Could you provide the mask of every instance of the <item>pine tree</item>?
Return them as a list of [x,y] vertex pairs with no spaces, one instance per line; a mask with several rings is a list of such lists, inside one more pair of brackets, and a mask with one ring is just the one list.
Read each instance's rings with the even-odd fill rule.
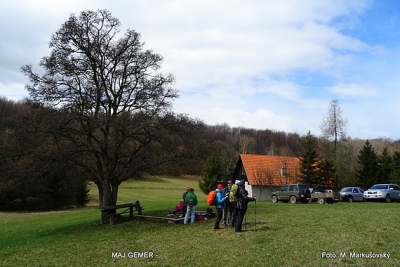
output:
[[226,182],[228,178],[232,173],[233,168],[231,167],[232,163],[229,159],[227,153],[224,151],[217,155],[212,153],[206,160],[203,166],[202,173],[202,178],[199,182],[199,186],[203,193],[207,194],[211,191],[214,190],[217,184],[222,182]]
[[357,168],[356,175],[359,181],[360,185],[366,188],[369,188],[376,183],[376,179],[378,171],[378,157],[371,144],[367,140],[363,148],[357,157],[357,162],[359,166]]
[[319,181],[320,183],[319,185],[322,187],[329,187],[327,188],[337,187],[337,185],[332,183],[334,181],[335,175],[335,171],[334,164],[328,160],[322,159],[318,162],[317,168]]
[[378,158],[378,170],[375,183],[388,183],[390,180],[390,178],[392,170],[392,162],[393,160],[390,154],[388,153],[387,148],[384,148],[381,155]]
[[304,139],[303,146],[303,150],[302,154],[300,158],[300,177],[303,183],[313,187],[320,184],[318,177],[318,169],[317,167],[319,159],[317,150],[316,145],[315,136],[314,138],[309,131]]
[[397,151],[393,153],[391,169],[392,170],[389,177],[389,180],[391,183],[400,184],[400,152]]

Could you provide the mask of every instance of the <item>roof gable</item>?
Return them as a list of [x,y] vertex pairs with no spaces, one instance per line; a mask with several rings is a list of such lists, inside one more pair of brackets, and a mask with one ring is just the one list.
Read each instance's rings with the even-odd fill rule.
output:
[[284,184],[289,183],[299,183],[299,158],[295,157],[279,156],[260,155],[250,154],[240,154],[235,171],[236,173],[241,167],[244,172],[248,182],[252,185],[271,185],[275,186]]

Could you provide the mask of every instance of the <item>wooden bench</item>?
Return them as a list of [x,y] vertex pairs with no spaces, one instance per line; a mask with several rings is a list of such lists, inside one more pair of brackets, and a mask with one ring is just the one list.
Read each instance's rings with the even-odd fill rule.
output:
[[[182,222],[184,221],[184,217],[180,216],[177,214],[173,212],[170,212],[170,215],[173,215],[169,217],[154,216],[144,215],[141,214],[133,216],[138,219],[138,220],[142,218],[142,219],[155,220],[159,220],[164,221],[177,223]],[[204,211],[196,211],[197,214],[205,215],[206,212]],[[189,220],[190,222],[190,217]]]
[[134,217],[138,219],[143,218],[143,219],[156,220],[161,220],[171,222],[177,223],[179,222],[183,222],[184,220],[184,218],[182,217],[161,217],[157,216],[143,215],[135,215]]
[[[139,215],[142,215],[142,210],[145,208],[141,207],[139,200],[138,202],[138,200],[133,203],[121,204],[113,206],[109,206],[99,207],[102,213],[102,218],[104,218],[107,216],[110,222],[110,226],[114,224],[114,218],[121,215],[125,213],[129,213],[130,218],[133,218],[133,215],[134,211],[137,211]],[[117,212],[118,209],[124,209],[120,212]]]

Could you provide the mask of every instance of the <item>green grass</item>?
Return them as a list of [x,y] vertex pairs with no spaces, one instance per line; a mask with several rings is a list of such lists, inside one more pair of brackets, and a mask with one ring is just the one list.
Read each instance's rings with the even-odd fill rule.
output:
[[[213,227],[214,219],[192,225],[171,224],[164,222],[140,221],[127,221],[112,226],[99,224],[100,212],[96,208],[97,190],[93,187],[91,193],[93,207],[54,212],[30,213],[1,213],[0,242],[0,266],[213,266],[217,265],[226,266],[400,266],[400,253],[398,248],[400,203],[340,203],[320,205],[316,203],[306,204],[292,204],[264,202],[250,203],[243,233],[236,233],[230,228],[214,233]],[[118,203],[126,203],[139,199],[144,207],[146,214],[166,215],[178,202],[186,186],[194,187],[200,202],[198,210],[206,210],[205,195],[199,190],[196,178],[152,178],[145,181],[129,181],[121,184]],[[152,259],[139,259],[127,258],[118,259],[112,258],[112,252],[147,252],[153,252],[156,256]],[[350,258],[350,252],[363,253],[390,253],[390,259],[362,259]],[[323,252],[337,254],[335,259],[321,258]],[[346,253],[346,258],[340,258],[340,252]]]

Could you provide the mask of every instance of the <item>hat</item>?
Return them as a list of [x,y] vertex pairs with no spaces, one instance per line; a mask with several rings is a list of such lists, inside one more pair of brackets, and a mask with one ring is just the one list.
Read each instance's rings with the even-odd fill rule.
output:
[[225,189],[223,188],[225,187],[221,184],[218,184],[217,188],[221,190]]
[[234,181],[230,180],[226,183],[229,184],[233,184],[233,182]]

